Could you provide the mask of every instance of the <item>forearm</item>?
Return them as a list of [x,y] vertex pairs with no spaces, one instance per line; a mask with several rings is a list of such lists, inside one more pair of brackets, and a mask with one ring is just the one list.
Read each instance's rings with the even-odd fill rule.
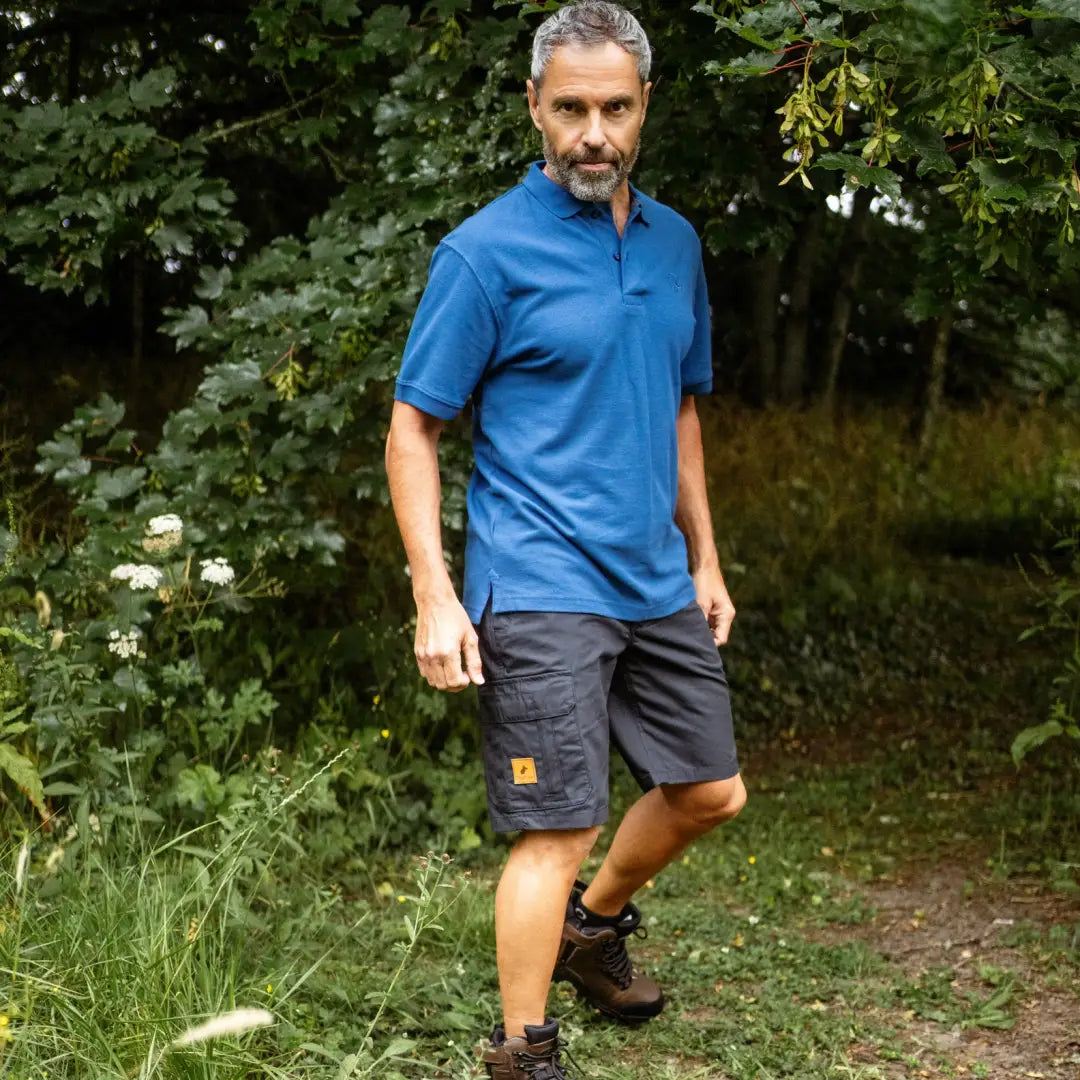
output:
[[678,453],[678,484],[675,520],[686,539],[691,572],[719,565],[707,492],[700,424],[691,396],[684,400],[677,419]]
[[396,406],[386,446],[385,461],[391,499],[410,568],[414,596],[418,602],[453,597],[455,592],[444,562],[441,531],[441,485],[438,466],[437,444],[441,425],[433,421],[427,424]]

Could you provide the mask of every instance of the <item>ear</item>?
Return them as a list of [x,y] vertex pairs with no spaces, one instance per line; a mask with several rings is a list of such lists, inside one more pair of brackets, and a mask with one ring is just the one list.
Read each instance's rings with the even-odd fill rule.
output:
[[652,89],[654,84],[651,82],[647,82],[643,88],[642,113],[641,122],[644,123],[646,117]]
[[539,91],[532,79],[528,79],[526,83],[527,95],[530,113],[535,127],[539,130],[543,130],[540,121],[540,108]]

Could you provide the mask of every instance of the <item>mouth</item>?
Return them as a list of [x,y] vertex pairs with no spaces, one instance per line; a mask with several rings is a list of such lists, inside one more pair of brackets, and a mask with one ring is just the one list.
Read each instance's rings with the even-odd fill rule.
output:
[[601,172],[608,171],[614,167],[613,162],[600,162],[596,163],[576,162],[575,166],[580,169],[590,172]]

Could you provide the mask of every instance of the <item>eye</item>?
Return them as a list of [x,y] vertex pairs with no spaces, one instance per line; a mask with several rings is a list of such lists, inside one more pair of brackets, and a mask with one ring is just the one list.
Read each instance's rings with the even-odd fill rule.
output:
[[609,111],[617,113],[625,111],[625,103],[618,102],[612,103],[609,107]]

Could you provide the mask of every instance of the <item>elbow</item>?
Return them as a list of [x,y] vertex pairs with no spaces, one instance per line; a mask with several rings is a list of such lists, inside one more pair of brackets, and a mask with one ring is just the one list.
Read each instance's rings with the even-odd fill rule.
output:
[[397,457],[412,448],[435,449],[445,423],[442,419],[425,413],[411,405],[395,400],[384,450],[384,467],[389,474]]

